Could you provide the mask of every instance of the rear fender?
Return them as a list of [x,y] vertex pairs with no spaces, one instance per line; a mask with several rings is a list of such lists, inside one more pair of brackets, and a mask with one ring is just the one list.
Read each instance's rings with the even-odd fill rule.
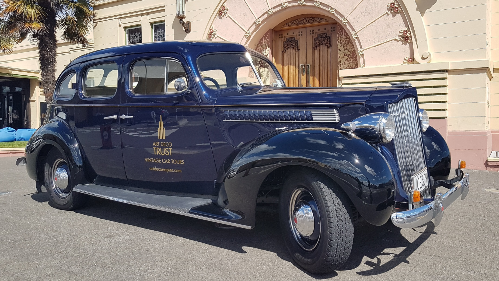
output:
[[351,136],[344,132],[332,129],[316,130],[304,129],[300,130],[288,131],[261,138],[248,145],[236,156],[227,172],[224,186],[228,201],[227,208],[243,215],[244,224],[254,226],[254,219],[256,199],[259,189],[265,179],[272,171],[285,166],[299,166],[311,168],[327,175],[346,193],[357,210],[369,223],[376,225],[382,225],[388,220],[392,212],[395,185],[391,171],[384,157],[372,146],[361,139]]
[[44,180],[40,176],[42,174],[43,165],[38,165],[39,162],[52,147],[58,149],[61,154],[66,156],[75,180],[79,183],[83,178],[83,159],[79,144],[73,132],[67,123],[58,118],[56,118],[38,129],[29,140],[26,147],[26,165],[29,176],[36,181]]

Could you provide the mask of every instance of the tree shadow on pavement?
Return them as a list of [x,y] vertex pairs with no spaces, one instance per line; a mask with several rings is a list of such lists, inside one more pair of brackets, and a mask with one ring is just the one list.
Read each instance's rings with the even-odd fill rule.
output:
[[[80,214],[160,232],[199,242],[239,253],[246,253],[245,246],[275,253],[278,257],[286,261],[293,263],[292,259],[284,245],[281,235],[278,211],[270,208],[258,209],[256,215],[256,227],[252,230],[229,227],[210,222],[155,210],[139,207],[98,198],[90,197],[86,207],[74,211]],[[430,223],[417,239],[413,242],[408,241],[401,233],[399,229],[389,222],[383,226],[377,227],[361,221],[355,228],[355,238],[351,256],[341,271],[354,270],[360,266],[364,257],[377,260],[377,262],[365,262],[371,269],[356,273],[360,275],[377,275],[388,271],[403,263],[408,263],[407,258],[433,234],[434,226]],[[303,270],[302,271],[315,279],[322,279],[335,277],[339,274],[335,272],[325,275],[312,275]],[[32,195],[33,200],[44,203],[47,199],[46,192]],[[400,254],[392,254],[386,249],[404,247]],[[382,264],[380,256],[393,255],[391,260]],[[417,231],[423,231],[423,227]]]

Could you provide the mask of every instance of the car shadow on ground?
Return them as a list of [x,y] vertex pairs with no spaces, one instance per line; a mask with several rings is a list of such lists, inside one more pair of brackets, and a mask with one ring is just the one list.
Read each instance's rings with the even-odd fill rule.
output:
[[[343,270],[356,270],[362,263],[364,257],[376,260],[375,262],[371,261],[365,261],[364,264],[371,268],[366,270],[358,271],[357,274],[364,276],[378,275],[387,272],[403,263],[409,264],[408,257],[413,253],[426,241],[430,238],[430,236],[436,234],[434,224],[431,222],[425,226],[410,230],[416,232],[419,236],[412,242],[406,239],[401,233],[401,229],[395,226],[390,221],[382,226],[375,226],[365,222],[360,223],[356,225],[354,243],[351,256],[347,262],[343,267]],[[383,257],[384,262],[383,263],[381,257]]]
[[[276,253],[281,259],[293,263],[291,258],[282,240],[279,224],[279,216],[277,210],[272,208],[258,208],[256,215],[257,224],[253,230],[246,230],[164,212],[93,197],[89,197],[86,206],[74,212],[80,214],[169,234],[240,253],[246,253],[244,247],[250,247]],[[371,268],[357,272],[358,275],[366,276],[383,274],[403,263],[408,263],[407,258],[435,232],[433,223],[413,231],[419,232],[419,237],[413,242],[408,241],[401,233],[400,229],[394,226],[391,222],[379,227],[371,225],[367,222],[361,221],[355,225],[355,238],[351,256],[340,271],[357,270],[366,257],[377,262],[367,261],[363,263]],[[48,202],[48,194],[44,192],[30,194],[33,200],[40,202]],[[338,276],[337,272],[324,275],[314,275],[302,270],[303,272],[316,279],[324,279]],[[395,248],[404,249],[396,255],[390,250]],[[381,256],[385,261],[387,256],[392,256],[389,261],[382,263]]]

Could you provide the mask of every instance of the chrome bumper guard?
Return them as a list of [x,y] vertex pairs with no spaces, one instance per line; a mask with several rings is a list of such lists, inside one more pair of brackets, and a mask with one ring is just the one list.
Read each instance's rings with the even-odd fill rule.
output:
[[461,195],[461,201],[465,199],[469,190],[469,175],[465,174],[461,180],[455,184],[449,191],[444,194],[438,193],[435,197],[434,201],[426,205],[411,210],[393,213],[391,219],[394,225],[401,228],[415,228],[424,225],[432,220],[434,220],[435,227],[439,224],[442,218],[444,210],[448,207]]

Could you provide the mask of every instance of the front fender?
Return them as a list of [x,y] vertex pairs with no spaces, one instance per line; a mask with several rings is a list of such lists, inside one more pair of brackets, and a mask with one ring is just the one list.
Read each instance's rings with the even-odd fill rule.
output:
[[278,168],[291,165],[308,167],[319,171],[330,177],[348,196],[361,215],[369,222],[375,225],[382,225],[388,220],[392,212],[395,185],[391,171],[384,157],[372,146],[363,140],[349,135],[341,131],[330,129],[316,130],[305,129],[301,130],[288,131],[262,138],[250,144],[237,155],[228,170],[224,185],[228,200],[227,208],[244,214],[244,224],[254,225],[254,210],[258,191],[266,176]]
[[429,172],[430,175],[436,180],[447,180],[451,170],[451,158],[449,149],[446,142],[439,132],[432,127],[428,127],[428,128],[423,134],[423,142],[425,147],[426,155],[426,160]]
[[60,118],[57,118],[52,120],[48,123],[40,127],[33,135],[28,142],[26,148],[26,166],[28,174],[31,178],[37,181],[41,181],[39,168],[40,170],[44,167],[37,164],[40,158],[46,156],[43,154],[49,151],[46,151],[52,147],[57,148],[61,153],[67,157],[71,170],[76,180],[83,178],[83,159],[80,147],[74,134],[69,125]]

